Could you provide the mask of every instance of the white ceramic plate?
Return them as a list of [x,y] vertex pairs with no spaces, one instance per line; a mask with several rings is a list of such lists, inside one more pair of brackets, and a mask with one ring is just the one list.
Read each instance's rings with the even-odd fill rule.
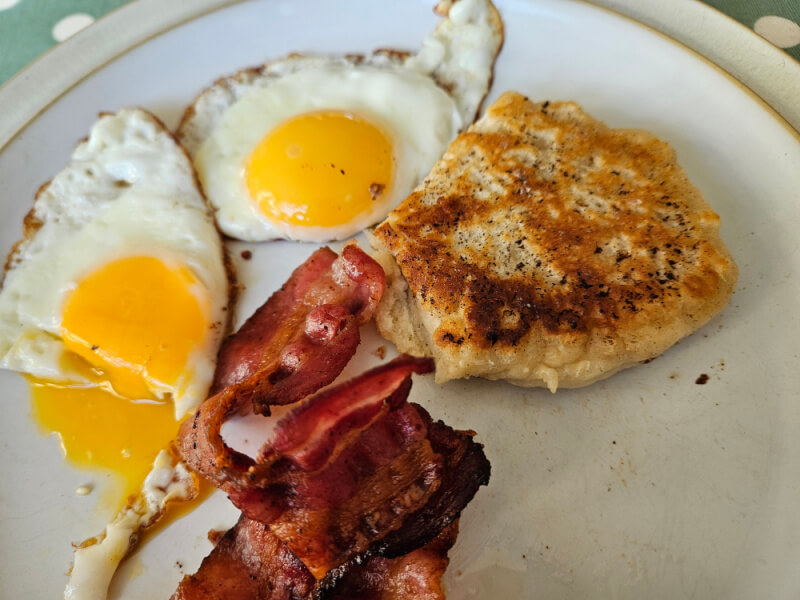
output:
[[[672,143],[690,176],[722,218],[722,234],[741,268],[740,285],[729,307],[703,329],[652,362],[585,389],[555,394],[482,381],[460,381],[437,387],[427,377],[416,381],[411,397],[455,427],[476,429],[493,465],[492,481],[467,508],[446,580],[450,598],[797,598],[800,593],[800,403],[800,321],[796,315],[800,286],[800,145],[795,133],[751,93],[692,52],[634,22],[588,4],[569,0],[498,0],[507,32],[490,99],[511,87],[538,99],[574,99],[609,125],[646,128]],[[66,76],[53,96],[30,100],[50,104],[0,152],[0,252],[5,252],[20,235],[20,224],[38,186],[62,167],[74,143],[86,134],[98,112],[135,104],[151,109],[172,126],[192,96],[218,76],[293,51],[366,51],[383,46],[415,48],[437,21],[428,0],[377,3],[372,0],[241,2],[185,23],[140,44],[79,82]],[[75,497],[75,487],[95,477],[63,465],[57,441],[40,435],[31,419],[26,382],[16,374],[1,372],[3,457],[0,466],[0,577],[3,598],[55,598],[61,596],[72,554],[69,543],[99,532],[110,515],[94,509],[98,495]],[[151,540],[125,564],[112,585],[112,598],[169,597],[183,573],[193,572],[210,549],[205,532],[234,523],[236,513],[219,494]],[[281,242],[250,246],[254,258],[238,267],[247,288],[237,313],[243,318],[264,300],[313,249],[312,245]],[[380,340],[368,334],[352,370],[363,369]],[[66,49],[91,47],[91,29]],[[702,372],[711,376],[706,386],[694,384]],[[29,75],[16,80],[35,89]],[[41,80],[41,89],[53,91],[50,80]],[[171,24],[181,19],[165,8]]]

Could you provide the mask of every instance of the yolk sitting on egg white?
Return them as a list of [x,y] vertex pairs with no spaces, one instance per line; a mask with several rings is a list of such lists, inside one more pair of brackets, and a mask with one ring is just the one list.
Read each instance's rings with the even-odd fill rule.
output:
[[170,397],[156,400],[150,390],[173,385],[185,369],[190,354],[202,341],[207,332],[205,300],[197,297],[198,289],[203,289],[186,267],[168,265],[154,257],[138,256],[116,260],[88,274],[67,297],[63,315],[62,334],[65,345],[73,354],[67,355],[71,368],[83,371],[97,386],[79,387],[32,379],[34,416],[45,429],[59,433],[66,458],[78,466],[109,469],[125,480],[124,498],[136,492],[149,471],[156,456],[175,436],[178,427]]
[[269,220],[295,225],[330,227],[348,223],[358,216],[370,211],[375,201],[391,184],[393,165],[392,147],[388,137],[376,126],[350,113],[330,111],[299,115],[281,124],[266,135],[247,160],[245,177],[249,193]]
[[347,239],[380,220],[418,185],[464,123],[454,100],[428,76],[398,65],[373,66],[338,62],[334,59],[320,59],[319,64],[281,75],[243,92],[240,98],[219,112],[204,104],[195,108],[202,116],[194,125],[190,148],[194,163],[221,230],[234,238],[250,241],[285,239],[316,242]]

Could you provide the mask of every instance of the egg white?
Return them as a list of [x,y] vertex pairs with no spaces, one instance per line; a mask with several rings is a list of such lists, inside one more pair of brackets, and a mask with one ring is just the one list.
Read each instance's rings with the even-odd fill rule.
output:
[[52,381],[91,384],[84,375],[68,367],[68,351],[60,337],[64,302],[82,279],[109,262],[130,256],[152,256],[169,265],[188,266],[198,282],[195,292],[207,309],[209,332],[202,344],[191,354],[185,370],[173,386],[151,381],[152,393],[163,399],[168,393],[174,400],[176,419],[181,417],[204,400],[213,377],[217,351],[227,320],[228,282],[221,239],[202,195],[197,189],[192,168],[184,152],[152,116],[138,109],[124,109],[117,114],[103,116],[93,128],[88,139],[75,149],[70,162],[37,197],[32,216],[39,229],[19,244],[11,258],[0,295],[0,366]]

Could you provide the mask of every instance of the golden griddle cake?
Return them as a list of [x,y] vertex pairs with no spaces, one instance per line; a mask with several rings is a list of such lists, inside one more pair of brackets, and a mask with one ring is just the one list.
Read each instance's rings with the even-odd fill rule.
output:
[[435,357],[437,382],[464,377],[503,379],[524,386],[581,387],[654,357],[703,325],[728,302],[737,281],[738,269],[719,236],[720,220],[688,179],[670,146],[646,131],[613,129],[590,117],[574,102],[535,103],[515,92],[507,92],[488,108],[485,116],[458,137],[420,186],[376,228],[372,242],[388,278],[388,289],[375,315],[379,331],[403,352]]

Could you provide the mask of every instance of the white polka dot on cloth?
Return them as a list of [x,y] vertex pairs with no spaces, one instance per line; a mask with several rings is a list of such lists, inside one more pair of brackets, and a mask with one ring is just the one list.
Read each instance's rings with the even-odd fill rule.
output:
[[0,0],[0,10],[5,10],[10,8],[17,4],[20,0]]
[[75,34],[88,26],[94,22],[94,18],[90,15],[83,13],[79,13],[64,17],[54,25],[51,31],[53,38],[58,42],[64,41]]
[[788,19],[777,16],[765,16],[758,19],[754,25],[754,30],[760,35],[776,46],[783,48],[789,48],[800,44],[800,25]]

